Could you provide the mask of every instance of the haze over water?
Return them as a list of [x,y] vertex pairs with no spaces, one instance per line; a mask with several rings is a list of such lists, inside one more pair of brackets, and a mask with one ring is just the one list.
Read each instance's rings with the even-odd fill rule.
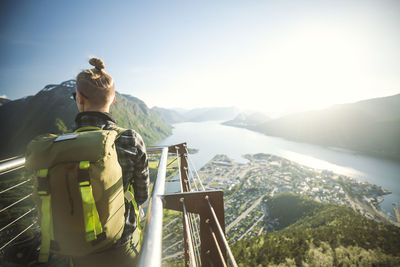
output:
[[198,170],[217,154],[225,154],[237,162],[247,162],[241,155],[248,154],[263,153],[276,155],[316,169],[323,169],[327,170],[363,181],[378,185],[392,192],[392,194],[385,196],[381,206],[385,211],[393,212],[392,202],[400,203],[400,163],[389,160],[375,158],[354,153],[349,151],[327,148],[310,144],[293,142],[280,138],[268,136],[245,129],[221,125],[220,122],[210,122],[194,123],[193,122],[174,124],[173,134],[159,143],[159,145],[170,145],[185,142],[187,142],[188,147],[199,149],[199,152],[191,156],[195,166]]

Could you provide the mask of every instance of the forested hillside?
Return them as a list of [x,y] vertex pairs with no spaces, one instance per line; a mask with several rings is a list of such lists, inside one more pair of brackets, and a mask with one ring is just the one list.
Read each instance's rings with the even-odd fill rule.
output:
[[282,194],[269,199],[266,204],[269,215],[269,220],[276,219],[279,225],[278,230],[266,235],[245,240],[241,240],[232,245],[232,249],[239,266],[272,266],[282,264],[292,266],[398,266],[400,262],[400,229],[392,225],[378,223],[362,216],[347,207],[329,204],[321,204],[300,195],[288,194]]

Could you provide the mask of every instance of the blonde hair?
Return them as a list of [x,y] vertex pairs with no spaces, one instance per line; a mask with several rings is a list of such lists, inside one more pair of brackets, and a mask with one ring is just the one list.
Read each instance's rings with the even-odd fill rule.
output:
[[95,68],[84,70],[77,75],[77,91],[81,93],[85,97],[86,97],[90,104],[96,107],[102,107],[111,102],[111,100],[115,95],[114,83],[113,78],[104,71],[105,65],[102,59],[96,58],[92,58],[88,61]]

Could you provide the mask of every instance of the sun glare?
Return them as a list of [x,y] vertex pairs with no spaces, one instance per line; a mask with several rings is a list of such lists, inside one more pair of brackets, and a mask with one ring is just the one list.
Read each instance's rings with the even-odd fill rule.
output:
[[195,72],[189,71],[182,73],[174,79],[173,90],[180,91],[190,88],[192,99],[202,106],[206,103],[211,106],[220,106],[233,105],[247,109],[259,110],[267,113],[280,115],[286,113],[327,107],[334,104],[353,100],[353,95],[358,95],[360,90],[368,89],[373,84],[366,74],[366,59],[370,49],[363,33],[352,30],[350,26],[330,25],[314,23],[300,25],[293,29],[264,40],[252,43],[247,47],[237,51],[233,59],[229,58],[222,61],[215,62]]
[[363,173],[350,167],[341,166],[322,160],[308,155],[297,153],[292,151],[282,150],[281,152],[284,157],[288,159],[292,160],[306,166],[317,169],[322,170],[329,170],[334,172],[340,174],[352,177],[361,177],[366,175]]
[[363,69],[366,64],[366,56],[368,49],[368,43],[361,39],[362,33],[354,32],[349,27],[329,26],[317,26],[313,25],[300,26],[274,40],[266,41],[254,51],[249,62],[249,58],[244,59],[245,66],[254,65],[248,70],[239,68],[237,77],[244,81],[236,81],[236,85],[245,84],[249,85],[247,97],[244,101],[248,107],[256,107],[266,110],[277,110],[281,111],[293,109],[317,109],[348,100],[351,101],[351,91],[368,88],[369,84]]
[[[187,61],[185,67],[180,66],[174,69],[169,67],[158,73],[167,76],[159,79],[164,90],[155,94],[151,92],[142,93],[141,97],[159,105],[172,95],[187,95],[191,99],[186,102],[181,101],[176,98],[175,103],[169,102],[170,107],[179,106],[186,108],[210,106],[234,106],[248,110],[260,111],[274,117],[301,111],[321,109],[337,104],[348,103],[379,96],[380,90],[385,90],[387,95],[397,92],[397,79],[381,69],[395,64],[395,58],[391,56],[390,51],[382,51],[381,46],[385,41],[374,22],[358,22],[354,18],[334,17],[331,18],[310,18],[301,22],[294,22],[286,27],[255,29],[253,34],[249,34],[242,43],[226,42],[222,38],[224,49],[199,50],[198,62]],[[151,74],[152,79],[158,75]]]

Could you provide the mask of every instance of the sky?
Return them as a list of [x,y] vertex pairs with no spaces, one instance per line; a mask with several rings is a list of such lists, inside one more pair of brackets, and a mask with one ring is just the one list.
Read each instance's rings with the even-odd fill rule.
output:
[[145,101],[148,106],[191,108],[223,106],[234,106],[245,109],[261,111],[271,115],[279,115],[302,110],[320,109],[336,104],[354,102],[365,99],[400,94],[400,0],[343,0],[243,1],[173,1],[23,1],[2,0],[0,4],[0,96],[15,99],[35,94],[48,84],[59,83],[74,78],[81,70],[91,67],[87,62],[91,56],[101,57],[105,62],[107,72],[114,78],[117,91],[135,96]]

